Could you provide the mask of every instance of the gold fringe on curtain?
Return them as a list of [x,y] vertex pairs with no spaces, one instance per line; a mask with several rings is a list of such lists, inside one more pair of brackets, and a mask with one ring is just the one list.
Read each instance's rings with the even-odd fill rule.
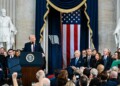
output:
[[40,43],[43,39],[43,35],[42,34],[45,28],[46,24],[46,17],[48,16],[49,12],[49,4],[51,6],[58,11],[62,13],[67,13],[72,12],[79,9],[81,6],[85,5],[85,9],[84,12],[88,21],[87,22],[87,26],[90,31],[90,40],[92,43],[92,47],[95,48],[93,42],[92,37],[93,33],[89,23],[90,23],[90,19],[88,15],[86,10],[87,8],[86,0],[84,0],[78,5],[77,6],[70,9],[64,9],[60,8],[55,5],[49,0],[47,0],[47,5],[46,3],[47,10],[44,16],[44,20],[43,18],[44,22],[44,23],[40,31],[40,38],[41,36]]
[[[92,44],[92,48],[95,49],[93,42],[92,35],[93,37],[93,32],[90,26],[90,20],[89,15],[88,15],[86,10],[87,8],[87,4],[86,3],[84,4],[85,6],[84,12],[86,17],[88,21],[87,22],[87,26],[90,32],[90,41]],[[89,47],[91,48],[90,45]]]
[[46,24],[46,17],[48,16],[49,12],[49,4],[48,3],[46,4],[47,10],[45,14],[44,15],[44,19],[43,17],[44,23],[40,31],[40,41],[41,43],[43,39],[43,35],[42,34],[45,28]]
[[51,5],[49,6],[51,6],[58,11],[62,13],[67,13],[72,12],[78,9],[87,2],[85,1],[87,0],[84,0],[80,3],[78,3],[80,4],[75,7],[68,9],[63,9],[59,7],[58,7],[55,5],[49,0],[46,1]]

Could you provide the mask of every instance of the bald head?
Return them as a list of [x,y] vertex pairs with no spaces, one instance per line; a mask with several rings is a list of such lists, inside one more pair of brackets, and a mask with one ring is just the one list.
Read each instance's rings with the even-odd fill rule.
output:
[[39,81],[40,78],[44,78],[45,76],[45,74],[43,70],[39,70],[36,74],[36,77]]

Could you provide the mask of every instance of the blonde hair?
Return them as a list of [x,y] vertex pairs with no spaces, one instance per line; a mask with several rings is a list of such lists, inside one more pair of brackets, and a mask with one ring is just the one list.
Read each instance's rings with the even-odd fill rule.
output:
[[65,86],[75,86],[75,85],[72,81],[68,81]]
[[98,74],[99,74],[104,71],[104,65],[100,64],[97,66]]

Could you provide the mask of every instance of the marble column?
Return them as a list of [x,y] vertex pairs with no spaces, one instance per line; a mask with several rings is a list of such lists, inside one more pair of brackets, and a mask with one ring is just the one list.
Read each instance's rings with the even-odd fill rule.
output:
[[113,53],[116,49],[116,46],[114,37],[113,33],[115,29],[116,25],[116,3],[117,5],[116,1],[118,0],[99,0],[99,13],[98,17],[99,15],[99,21],[98,19],[99,23],[99,51],[102,52],[104,48],[109,48]]
[[116,14],[117,22],[118,22],[119,17],[120,19],[120,0],[117,0],[117,6],[116,4],[117,10]]
[[18,32],[16,38],[16,49],[22,49],[24,47],[24,43],[28,42],[29,40],[29,35],[31,34],[35,34],[35,11],[36,7],[35,9],[36,4],[36,0],[16,0],[16,25]]

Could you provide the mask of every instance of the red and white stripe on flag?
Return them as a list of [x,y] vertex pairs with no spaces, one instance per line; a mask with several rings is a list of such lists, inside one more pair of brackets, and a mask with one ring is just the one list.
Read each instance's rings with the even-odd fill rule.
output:
[[79,10],[69,13],[63,13],[61,17],[62,19],[62,27],[61,29],[62,33],[61,31],[62,35],[62,49],[63,63],[63,67],[66,68],[70,63],[70,59],[74,57],[74,54],[75,50],[80,50],[80,22],[81,24],[80,20],[81,22],[80,17],[80,10]]
[[74,57],[74,54],[75,50],[80,50],[80,24],[63,24],[62,27],[62,52],[63,56],[62,54],[63,58],[63,67],[66,68],[70,63],[70,59]]

